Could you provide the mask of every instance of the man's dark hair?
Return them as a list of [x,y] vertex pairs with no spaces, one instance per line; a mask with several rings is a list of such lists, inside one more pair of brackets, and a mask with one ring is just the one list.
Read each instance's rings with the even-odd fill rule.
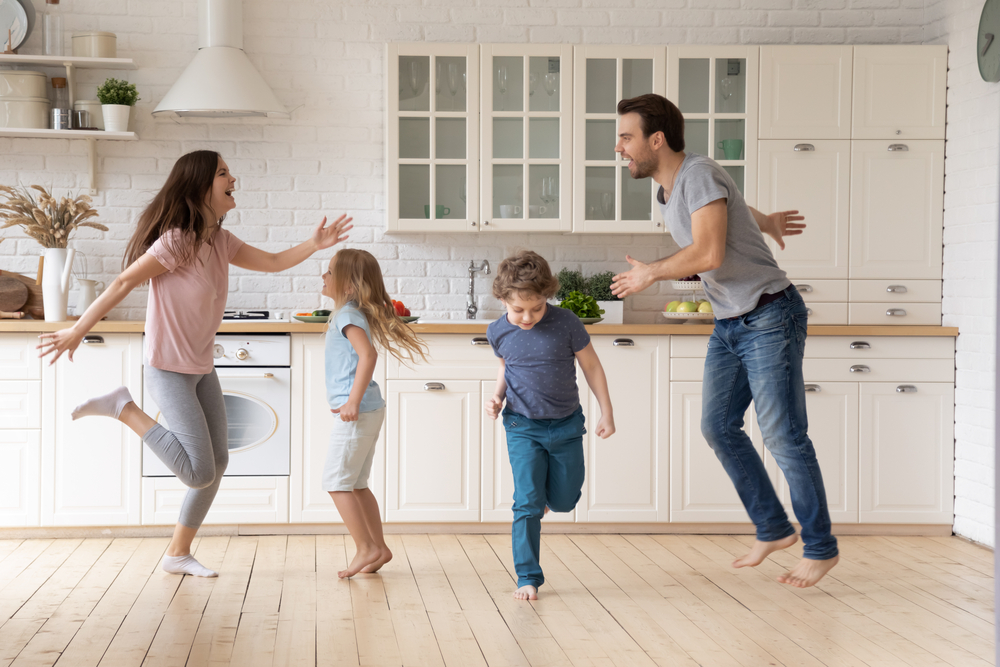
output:
[[685,148],[683,116],[678,107],[662,96],[651,93],[636,97],[622,100],[618,103],[617,110],[618,114],[636,113],[640,116],[642,129],[645,137],[651,136],[657,132],[663,132],[667,145],[675,152],[682,152]]

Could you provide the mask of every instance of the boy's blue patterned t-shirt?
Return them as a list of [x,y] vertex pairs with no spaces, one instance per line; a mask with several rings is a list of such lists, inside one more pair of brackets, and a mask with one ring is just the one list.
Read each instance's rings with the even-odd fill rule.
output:
[[576,375],[575,354],[583,350],[590,342],[590,337],[578,316],[569,310],[548,304],[544,316],[532,329],[526,331],[508,321],[506,313],[488,326],[487,338],[496,355],[504,360],[505,370],[507,409],[532,419],[560,419],[571,415],[580,404]]

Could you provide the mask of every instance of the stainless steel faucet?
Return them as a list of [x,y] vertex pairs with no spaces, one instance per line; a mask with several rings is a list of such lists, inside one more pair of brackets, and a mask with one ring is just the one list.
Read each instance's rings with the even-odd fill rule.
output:
[[477,267],[474,260],[470,260],[468,269],[469,273],[470,284],[467,299],[467,319],[475,319],[478,309],[475,299],[475,274],[480,271],[485,275],[490,275],[490,266],[488,260],[483,260],[482,264]]

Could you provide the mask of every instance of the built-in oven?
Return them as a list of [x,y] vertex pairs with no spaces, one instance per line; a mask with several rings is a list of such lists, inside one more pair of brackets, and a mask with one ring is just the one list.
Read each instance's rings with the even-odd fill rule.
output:
[[[228,421],[228,444],[230,455],[226,476],[282,476],[290,474],[290,405],[291,401],[290,334],[278,334],[217,334],[214,347],[215,365],[223,391]],[[143,477],[173,476],[171,472],[145,444],[142,457]],[[143,410],[161,424],[170,428],[149,392],[144,387]]]

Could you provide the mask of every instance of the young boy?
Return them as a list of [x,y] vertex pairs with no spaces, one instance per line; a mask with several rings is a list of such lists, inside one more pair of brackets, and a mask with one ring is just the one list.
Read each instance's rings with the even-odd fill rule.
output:
[[533,251],[522,251],[500,263],[492,292],[505,306],[508,313],[488,326],[487,336],[495,354],[501,359],[496,392],[485,404],[488,416],[496,420],[506,398],[503,420],[515,486],[513,507],[512,550],[518,581],[515,599],[534,600],[544,579],[539,562],[540,521],[546,511],[571,512],[580,498],[585,474],[582,437],[586,432],[576,379],[575,360],[579,363],[602,409],[596,433],[604,440],[616,432],[605,373],[583,325],[572,311],[547,305],[547,300],[556,294],[559,284],[545,259]]

